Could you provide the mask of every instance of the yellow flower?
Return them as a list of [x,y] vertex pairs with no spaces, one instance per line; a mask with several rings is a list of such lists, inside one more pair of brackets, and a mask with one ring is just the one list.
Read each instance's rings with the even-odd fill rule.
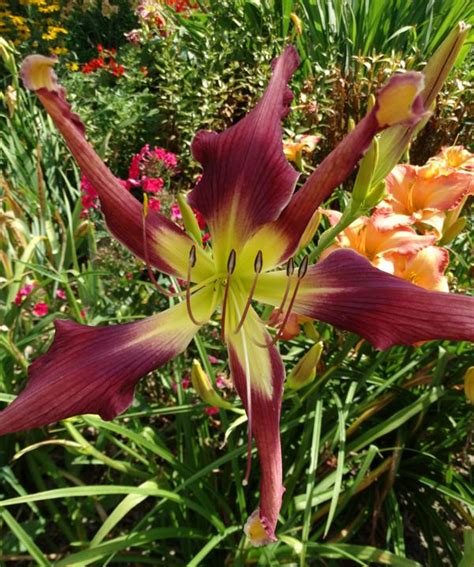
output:
[[64,47],[57,46],[55,47],[50,49],[50,52],[54,54],[59,56],[68,53],[68,49]]
[[38,8],[39,12],[44,13],[50,13],[55,12],[60,10],[60,6],[57,4],[52,4],[52,5],[41,7]]

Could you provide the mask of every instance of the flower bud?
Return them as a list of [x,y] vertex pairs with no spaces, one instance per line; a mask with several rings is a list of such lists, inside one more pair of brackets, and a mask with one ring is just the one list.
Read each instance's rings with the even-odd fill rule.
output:
[[379,148],[379,144],[377,138],[374,139],[369,149],[364,156],[361,161],[352,193],[352,202],[357,206],[361,205],[364,201],[371,188],[373,175],[378,162]]
[[464,388],[466,397],[469,402],[474,405],[474,366],[470,366],[466,372],[464,378]]
[[290,18],[294,26],[296,34],[298,35],[302,35],[302,22],[300,18],[294,13],[290,13]]
[[324,346],[322,340],[313,345],[308,352],[304,354],[302,358],[298,361],[289,374],[287,380],[287,386],[292,389],[297,390],[311,383],[315,379],[317,366]]
[[[463,22],[459,22],[429,60],[423,71],[424,81],[424,90],[419,94],[425,110],[430,108],[454,64],[469,31],[470,27]],[[380,137],[380,159],[374,175],[373,183],[377,183],[386,177],[393,168],[399,161],[412,136],[426,123],[428,116],[417,125],[408,126],[404,125],[393,126],[382,133]]]
[[182,194],[178,194],[177,199],[179,208],[182,216],[182,220],[185,228],[189,235],[202,247],[202,242],[201,231],[198,223],[193,211]]
[[233,409],[232,404],[222,399],[214,389],[212,384],[208,376],[204,371],[199,361],[194,359],[192,364],[191,379],[194,388],[203,401],[211,406],[226,409]]

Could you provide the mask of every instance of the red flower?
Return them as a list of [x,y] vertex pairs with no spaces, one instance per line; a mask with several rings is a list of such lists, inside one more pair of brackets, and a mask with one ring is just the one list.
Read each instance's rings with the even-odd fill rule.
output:
[[155,212],[159,212],[161,208],[161,203],[159,199],[154,198],[150,198],[149,201],[148,205],[149,209]]
[[144,192],[151,193],[158,193],[163,188],[164,184],[164,180],[161,178],[153,178],[144,177],[142,180],[142,188]]
[[34,315],[38,317],[42,317],[48,314],[49,308],[47,304],[43,302],[39,302],[34,305],[34,306],[32,311]]
[[210,406],[211,407],[206,407],[204,408],[204,412],[209,416],[215,415],[216,414],[220,411],[218,407],[214,407]]

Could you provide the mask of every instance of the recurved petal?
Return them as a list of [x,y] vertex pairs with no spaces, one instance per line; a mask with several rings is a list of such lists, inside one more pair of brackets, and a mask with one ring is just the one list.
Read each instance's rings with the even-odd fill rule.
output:
[[[281,505],[284,489],[282,483],[282,462],[279,425],[284,375],[284,368],[279,354],[275,346],[270,346],[271,339],[255,312],[251,309],[242,329],[236,335],[229,331],[227,337],[230,364],[233,380],[238,393],[242,400],[249,419],[249,425],[258,449],[261,473],[259,506],[246,522],[245,531],[253,545],[258,546],[276,541],[275,530]],[[234,311],[234,316],[230,317],[231,328],[236,328],[239,318]]]
[[308,223],[319,206],[331,193],[339,185],[349,176],[361,158],[370,146],[375,135],[386,128],[399,123],[415,123],[425,115],[418,93],[423,89],[423,78],[420,73],[412,72],[400,76],[396,75],[379,91],[375,106],[365,117],[323,161],[306,181],[302,187],[293,197],[278,219],[273,223],[272,230],[278,233],[285,242],[286,246],[277,263],[283,262],[297,250],[302,235]]
[[[108,227],[113,235],[139,257],[145,260],[145,253],[143,233],[143,208],[139,201],[126,191],[85,139],[85,129],[79,117],[73,113],[67,100],[65,90],[58,84],[52,66],[56,63],[56,59],[37,55],[26,57],[22,65],[21,74],[26,87],[36,93],[39,99],[61,133],[84,174],[97,191]],[[182,230],[164,216],[156,212],[150,212],[147,217],[146,228],[147,249],[150,263],[162,272],[186,278],[189,251],[194,242]],[[198,259],[193,274],[197,277],[204,278],[210,276],[211,262],[204,252],[197,248]]]
[[[466,295],[429,291],[374,268],[365,258],[350,250],[336,250],[327,258],[309,269],[301,284],[294,306],[295,312],[330,323],[337,327],[360,334],[379,349],[385,349],[395,344],[410,345],[420,341],[439,339],[474,341],[474,299]],[[262,275],[260,286],[255,294],[256,298],[274,305],[281,301],[281,287],[284,276],[280,273]]]
[[[96,413],[108,421],[128,408],[133,399],[135,385],[142,376],[163,364],[185,349],[187,345],[198,329],[188,318],[185,306],[181,303],[158,315],[133,323],[103,327],[93,327],[62,320],[55,321],[56,332],[54,340],[49,350],[30,365],[28,383],[13,403],[0,412],[0,435],[42,426],[73,416],[88,413]],[[199,317],[210,317],[211,294],[205,289],[193,302],[193,311]]]
[[286,84],[299,64],[299,58],[294,47],[288,47],[274,63],[272,77],[265,93],[254,109],[240,122],[220,133],[202,131],[197,134],[192,145],[193,156],[203,165],[203,177],[189,197],[189,203],[203,214],[210,227],[214,245],[220,247],[217,253],[225,263],[231,247],[237,249],[262,225],[276,219],[293,193],[298,174],[289,164],[283,152],[281,120],[287,114],[292,95]]

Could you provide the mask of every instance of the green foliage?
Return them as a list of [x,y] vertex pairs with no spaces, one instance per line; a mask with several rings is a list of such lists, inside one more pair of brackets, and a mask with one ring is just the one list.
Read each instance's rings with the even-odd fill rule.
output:
[[[246,420],[225,410],[210,418],[196,393],[181,383],[196,356],[214,382],[218,373],[227,373],[226,356],[215,327],[196,340],[186,354],[142,380],[132,409],[110,423],[91,415],[0,439],[0,561],[44,565],[166,564],[171,565],[399,565],[466,565],[473,548],[469,530],[463,552],[463,528],[474,525],[472,478],[469,464],[472,412],[462,394],[463,375],[473,359],[468,344],[437,342],[380,353],[356,337],[318,323],[317,332],[326,345],[315,382],[302,390],[286,392],[282,415],[282,436],[286,490],[278,528],[279,542],[263,549],[251,549],[240,530],[258,497],[258,463],[255,451],[250,485],[242,487],[246,455]],[[126,71],[120,79],[104,74],[60,73],[93,141],[118,175],[123,175],[130,158],[145,142],[178,152],[184,163],[180,186],[188,189],[197,170],[189,155],[189,144],[197,128],[221,129],[241,117],[261,92],[269,72],[269,62],[290,35],[309,58],[295,81],[298,109],[288,121],[288,132],[322,130],[326,152],[347,129],[348,118],[363,115],[368,94],[398,65],[415,65],[422,57],[409,43],[427,55],[441,41],[454,18],[470,15],[467,2],[418,2],[216,1],[200,2],[202,9],[185,18],[177,15],[173,34],[153,38],[141,48],[126,46],[118,52]],[[3,86],[13,85],[18,96],[14,113],[3,106],[0,115],[0,401],[9,402],[24,387],[29,362],[46,350],[52,335],[52,319],[62,317],[92,324],[130,321],[166,307],[170,301],[155,294],[142,265],[109,238],[98,215],[80,218],[80,174],[58,134],[34,100],[21,89],[10,58]],[[458,109],[465,104],[458,82],[452,81],[436,111],[432,142],[453,143],[464,114]],[[469,285],[468,257],[473,242],[467,230],[452,243],[451,286],[464,293]],[[101,41],[112,46],[112,35],[101,35],[101,23],[77,15],[77,36],[87,21],[92,26],[86,44],[70,46],[86,58],[95,54],[86,49]],[[280,347],[289,368],[315,341],[301,335]],[[36,290],[20,306],[13,303],[19,288],[34,279]],[[32,315],[32,305],[39,299],[48,303],[51,312],[43,319]],[[303,36],[296,37],[289,15],[295,10],[303,20]],[[348,195],[340,190],[335,206],[344,207]],[[222,396],[238,405],[233,390],[225,389]],[[65,290],[66,300],[57,298],[57,289]],[[209,364],[210,353],[220,360],[216,365]],[[455,124],[447,130],[443,117]],[[393,48],[403,53],[385,56]]]

